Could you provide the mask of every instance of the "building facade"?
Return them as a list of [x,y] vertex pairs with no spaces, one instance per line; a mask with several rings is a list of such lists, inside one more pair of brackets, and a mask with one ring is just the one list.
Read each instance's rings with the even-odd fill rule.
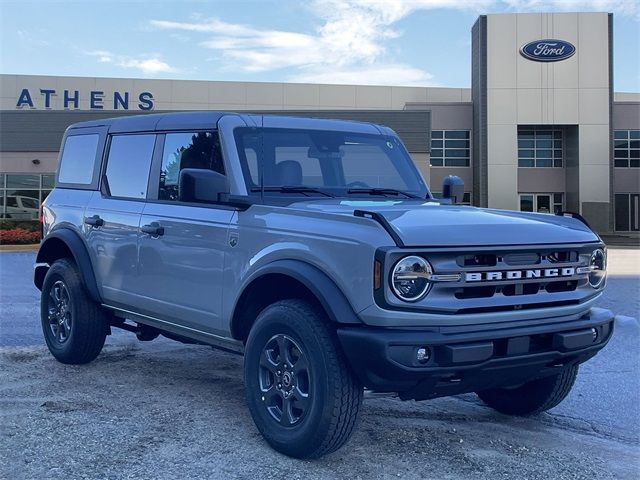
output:
[[472,84],[470,89],[445,88],[128,79],[0,75],[0,216],[7,218],[36,218],[39,204],[53,187],[60,140],[68,124],[104,117],[172,111],[213,110],[273,113],[358,120],[386,124],[399,134],[434,193],[440,192],[443,177],[455,173],[465,180],[465,202],[479,206],[549,213],[564,210],[579,212],[600,232],[639,231],[640,169],[640,93],[613,93],[612,16],[605,13],[494,14],[479,17],[472,30]]

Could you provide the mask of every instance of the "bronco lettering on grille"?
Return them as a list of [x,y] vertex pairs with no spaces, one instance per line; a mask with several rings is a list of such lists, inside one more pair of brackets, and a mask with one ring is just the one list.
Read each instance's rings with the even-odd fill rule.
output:
[[576,267],[565,267],[563,268],[537,269],[525,270],[498,271],[480,272],[469,272],[465,274],[465,278],[466,282],[490,281],[508,280],[529,279],[539,278],[562,277],[573,276],[576,272]]

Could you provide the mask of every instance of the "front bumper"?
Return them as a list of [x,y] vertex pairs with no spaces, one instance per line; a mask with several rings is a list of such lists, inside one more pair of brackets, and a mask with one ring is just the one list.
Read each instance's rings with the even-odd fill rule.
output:
[[[510,323],[501,328],[495,324],[455,328],[401,329],[366,327],[349,327],[338,329],[337,333],[345,353],[354,371],[365,387],[378,392],[398,392],[403,399],[425,399],[476,391],[501,386],[516,385],[530,379],[553,374],[565,366],[583,363],[593,356],[608,343],[613,331],[613,314],[608,310],[593,308],[579,319],[570,321],[524,322]],[[431,357],[424,363],[419,363],[416,357],[417,350],[422,347],[427,349]]]

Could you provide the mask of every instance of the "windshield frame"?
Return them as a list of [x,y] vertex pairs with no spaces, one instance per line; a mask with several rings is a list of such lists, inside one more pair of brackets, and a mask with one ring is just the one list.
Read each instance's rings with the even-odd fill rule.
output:
[[[235,144],[248,197],[283,197],[348,198],[387,199],[391,197],[406,200],[422,200],[434,198],[426,182],[400,139],[395,135],[386,134],[378,129],[378,134],[344,130],[339,131],[319,128],[299,128],[289,126],[285,127],[238,127],[233,130]],[[384,141],[392,148],[396,149],[393,156],[387,154],[391,163],[402,181],[414,188],[400,189],[378,185],[370,187],[371,193],[365,188],[359,191],[348,183],[334,186],[308,184],[284,185],[265,184],[264,159],[264,134],[267,130],[279,133],[311,133],[315,135],[334,134],[375,139],[377,143]],[[253,150],[256,156],[251,161],[256,163],[258,178],[255,182],[255,168],[252,176],[245,148]],[[247,134],[253,137],[250,147],[245,143]],[[369,145],[376,146],[376,142],[370,142]],[[344,169],[341,174],[344,178]]]

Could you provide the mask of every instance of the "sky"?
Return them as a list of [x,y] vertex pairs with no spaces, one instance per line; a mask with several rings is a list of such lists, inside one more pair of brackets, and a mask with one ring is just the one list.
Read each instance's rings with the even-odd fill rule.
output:
[[73,0],[28,1],[0,0],[0,72],[16,74],[212,80],[471,87],[471,28],[478,15],[488,13],[571,11],[605,11],[614,13],[614,87],[616,91],[640,92],[640,0],[309,0],[305,1],[273,0],[111,1]]

